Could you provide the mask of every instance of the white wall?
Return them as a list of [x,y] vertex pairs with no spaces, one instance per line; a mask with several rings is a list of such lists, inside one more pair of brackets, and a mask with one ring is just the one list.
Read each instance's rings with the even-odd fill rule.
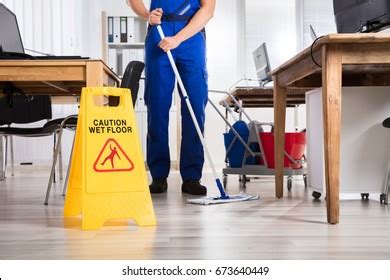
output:
[[312,25],[317,35],[320,36],[332,33],[337,33],[333,9],[333,0],[300,0],[303,4],[302,11],[303,35],[303,39],[302,43],[304,47],[310,46],[313,41],[310,32],[310,25]]
[[264,41],[267,45],[272,67],[276,67],[284,62],[297,52],[296,7],[296,0],[275,0],[271,1],[263,0],[250,0],[246,1],[245,36],[245,42],[246,46],[245,51],[246,56],[245,65],[246,74],[250,77],[255,77],[255,70],[252,56],[252,52]]
[[16,14],[25,48],[56,55],[70,55],[80,53],[83,49],[82,40],[83,36],[81,26],[82,15],[81,10],[83,1],[71,0],[3,0],[2,2]]
[[[84,54],[83,38],[84,30],[81,28],[83,15],[82,12],[82,5],[84,1],[70,0],[3,0],[2,2],[16,14],[23,42],[25,48],[45,53],[59,55],[73,55]],[[53,137],[45,137],[32,139],[20,138],[14,138],[15,152],[15,159],[16,163],[23,162],[31,162],[49,164],[52,154]],[[53,118],[69,115],[77,112],[77,106],[69,105],[63,106],[53,105]],[[64,162],[68,157],[72,140],[72,133],[66,132],[64,138]],[[40,125],[44,122],[28,125],[31,127]]]

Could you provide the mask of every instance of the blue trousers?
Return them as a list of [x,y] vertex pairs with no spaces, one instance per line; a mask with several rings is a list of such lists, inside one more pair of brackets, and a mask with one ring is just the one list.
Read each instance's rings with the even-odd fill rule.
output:
[[[175,84],[175,76],[168,59],[167,54],[158,47],[159,42],[161,41],[156,27],[151,27],[148,33],[145,45],[145,73],[146,77],[145,98],[148,116],[147,161],[153,179],[164,179],[168,177],[170,169],[169,137],[168,132],[169,116]],[[205,120],[205,109],[208,98],[208,86],[207,82],[208,76],[206,66],[206,45],[204,33],[200,32],[181,44],[178,48],[171,51],[186,89],[198,122],[203,133]],[[182,98],[181,105],[182,126],[180,163],[180,171],[183,181],[190,180],[201,180],[204,161],[204,151],[186,104]],[[166,36],[174,36],[184,25],[173,22],[163,22],[162,27]]]

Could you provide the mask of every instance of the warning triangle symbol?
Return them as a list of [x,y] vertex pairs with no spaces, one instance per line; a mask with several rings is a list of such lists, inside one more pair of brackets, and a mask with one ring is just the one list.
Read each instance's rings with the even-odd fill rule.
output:
[[115,139],[110,138],[106,141],[94,164],[94,170],[97,172],[120,172],[131,171],[134,169],[134,165],[127,154]]

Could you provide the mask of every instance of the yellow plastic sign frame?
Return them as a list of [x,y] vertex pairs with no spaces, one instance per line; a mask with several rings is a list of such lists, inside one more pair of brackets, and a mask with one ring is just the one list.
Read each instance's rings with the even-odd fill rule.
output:
[[[129,89],[103,87],[105,88],[83,88],[81,97],[79,114],[70,170],[69,180],[64,210],[64,218],[82,215],[82,230],[92,230],[101,228],[108,219],[134,219],[139,226],[153,226],[157,224],[150,194],[144,160],[138,136],[138,132],[130,93]],[[119,105],[115,107],[99,105],[96,101],[108,96],[114,96],[119,97]]]

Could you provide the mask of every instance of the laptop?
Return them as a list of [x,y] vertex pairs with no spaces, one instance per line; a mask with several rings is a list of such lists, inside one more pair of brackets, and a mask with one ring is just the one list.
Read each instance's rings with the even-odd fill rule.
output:
[[271,72],[271,67],[267,49],[266,43],[262,43],[253,53],[253,57],[256,69],[256,72],[257,78],[259,82],[260,87],[264,87],[267,83],[272,81]]
[[88,57],[76,56],[55,56],[51,55],[39,56],[33,56],[26,54],[24,48],[16,15],[4,5],[5,4],[0,3],[0,59],[27,59],[50,60],[66,60],[85,59],[89,59]]
[[315,41],[319,38],[318,37],[312,25],[310,25],[310,32],[312,40]]
[[[272,81],[271,70],[271,66],[268,54],[266,43],[262,43],[253,53],[253,58],[256,70],[257,81],[259,82],[259,87],[261,88],[265,88],[265,85]],[[256,86],[250,85],[245,85],[243,86],[236,86],[236,88],[241,89],[253,88]]]

